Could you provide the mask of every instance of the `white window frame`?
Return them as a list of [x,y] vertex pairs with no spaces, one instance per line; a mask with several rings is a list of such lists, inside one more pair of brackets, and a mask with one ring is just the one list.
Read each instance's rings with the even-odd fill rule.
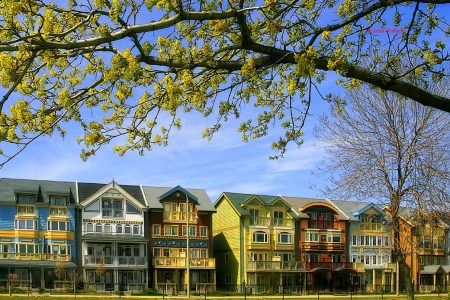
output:
[[[66,232],[70,231],[70,223],[67,221],[61,221],[51,220],[47,222],[47,230],[50,231],[59,231]],[[57,223],[57,229],[53,229],[52,223]],[[63,231],[61,228],[61,223],[65,223],[65,228]]]
[[[292,244],[292,234],[289,232],[280,232],[278,235],[278,243],[281,244]],[[286,236],[288,237],[288,241],[287,242],[283,242],[282,240],[282,236]]]
[[[268,236],[267,232],[261,231],[254,231],[253,234],[252,239],[253,243],[266,244],[268,243]],[[259,240],[258,242],[258,236],[262,236],[264,241],[260,242]]]
[[[37,221],[33,219],[16,219],[15,222],[15,229],[18,230],[29,230],[34,231],[32,230],[37,230]],[[22,226],[20,226],[23,221],[24,226],[25,224],[24,228],[19,228]],[[31,224],[32,226],[30,227],[29,225]]]

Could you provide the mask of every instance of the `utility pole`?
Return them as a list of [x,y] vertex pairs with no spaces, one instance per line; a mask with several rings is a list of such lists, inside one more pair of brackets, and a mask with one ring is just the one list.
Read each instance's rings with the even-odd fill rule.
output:
[[187,195],[186,196],[186,227],[187,225],[186,232],[186,267],[187,287],[187,297],[190,298],[190,270],[189,249],[189,234],[190,230],[189,223],[189,219],[190,215],[189,210],[189,199]]

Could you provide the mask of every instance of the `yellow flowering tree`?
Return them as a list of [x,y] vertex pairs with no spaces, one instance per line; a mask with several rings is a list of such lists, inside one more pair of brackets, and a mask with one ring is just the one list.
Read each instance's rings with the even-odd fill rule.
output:
[[[9,161],[31,142],[40,136],[66,133],[68,123],[79,123],[85,131],[78,141],[83,144],[82,158],[86,158],[117,137],[126,136],[125,142],[112,148],[121,156],[131,149],[143,153],[156,145],[166,145],[171,130],[181,127],[180,113],[195,110],[216,120],[204,132],[204,137],[211,138],[230,117],[238,117],[244,107],[255,109],[255,118],[243,121],[239,128],[245,141],[267,135],[270,123],[278,123],[286,133],[271,145],[276,151],[275,157],[283,154],[290,142],[302,144],[302,129],[315,93],[329,101],[340,102],[339,98],[321,93],[321,85],[327,72],[335,72],[339,78],[337,83],[348,89],[357,88],[362,82],[406,96],[422,104],[450,112],[450,97],[433,94],[426,84],[431,78],[437,81],[448,75],[449,55],[445,41],[449,33],[447,18],[450,0],[379,0],[375,1],[363,0],[264,0],[201,0],[70,0],[58,1],[34,0],[0,1],[0,3],[0,109],[0,153],[3,157],[2,163]],[[20,145],[10,152],[9,144]]]

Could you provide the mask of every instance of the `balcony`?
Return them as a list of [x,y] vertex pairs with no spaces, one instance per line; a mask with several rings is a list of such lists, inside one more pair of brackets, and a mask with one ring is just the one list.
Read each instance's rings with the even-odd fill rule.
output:
[[[180,257],[155,257],[153,260],[153,266],[156,268],[186,268],[186,258]],[[215,258],[189,258],[189,267],[193,269],[211,268],[215,268]]]
[[333,243],[321,242],[323,243],[317,242],[302,242],[301,245],[301,250],[304,251],[338,251],[340,252],[345,251],[345,244],[343,243]]
[[293,223],[291,219],[278,218],[262,217],[250,217],[250,226],[259,226],[270,227],[268,226],[277,227],[289,227],[289,228],[293,227]]
[[335,271],[341,269],[355,269],[354,263],[350,262],[306,262],[305,265],[305,271],[311,271],[311,270],[320,268],[321,269],[327,269]]
[[[188,221],[187,220],[187,212],[171,211],[164,211],[163,217],[163,221],[166,222],[179,223]],[[189,223],[197,223],[197,216],[195,213],[191,212],[189,214]]]
[[383,262],[382,264],[376,265],[367,265],[364,263],[358,262],[360,263],[354,263],[355,268],[357,272],[362,273],[366,271],[367,270],[377,269],[390,270],[396,270],[396,264],[394,263],[389,263]]
[[251,272],[279,272],[300,271],[304,271],[304,263],[297,261],[249,261],[247,264],[247,270]]
[[337,221],[316,220],[308,220],[308,228],[313,229],[332,229],[337,230],[339,229]]
[[71,261],[71,255],[69,254],[57,254],[25,253],[0,252],[0,260],[4,259],[17,260],[34,260],[55,261]]
[[87,265],[95,265],[116,266],[147,266],[147,258],[139,256],[135,257],[115,256],[101,256],[85,255],[84,264]]
[[385,231],[387,226],[381,223],[377,223],[361,222],[360,225],[360,230],[375,231]]

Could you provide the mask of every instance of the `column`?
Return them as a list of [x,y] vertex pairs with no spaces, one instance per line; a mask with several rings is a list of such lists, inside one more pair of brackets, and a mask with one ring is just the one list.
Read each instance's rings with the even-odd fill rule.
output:
[[372,271],[372,291],[374,291],[375,293],[376,289],[376,271],[374,268]]
[[157,290],[158,288],[157,273],[157,269],[155,269],[154,272],[154,289]]
[[393,270],[391,270],[390,274],[390,278],[391,282],[390,281],[391,285],[391,294],[394,290],[394,283]]
[[216,291],[216,271],[214,268],[213,273],[213,281],[214,287],[213,285],[213,290]]
[[381,275],[381,281],[382,279],[381,284],[383,289],[384,289],[385,283],[385,277],[386,275],[385,270],[382,270]]
[[433,277],[433,287],[435,291],[436,289],[436,274],[434,274]]
[[45,281],[44,277],[45,278],[44,276],[45,272],[44,274],[44,270],[45,269],[41,268],[41,278],[40,282],[41,280],[40,286],[41,284],[41,289],[45,289]]

